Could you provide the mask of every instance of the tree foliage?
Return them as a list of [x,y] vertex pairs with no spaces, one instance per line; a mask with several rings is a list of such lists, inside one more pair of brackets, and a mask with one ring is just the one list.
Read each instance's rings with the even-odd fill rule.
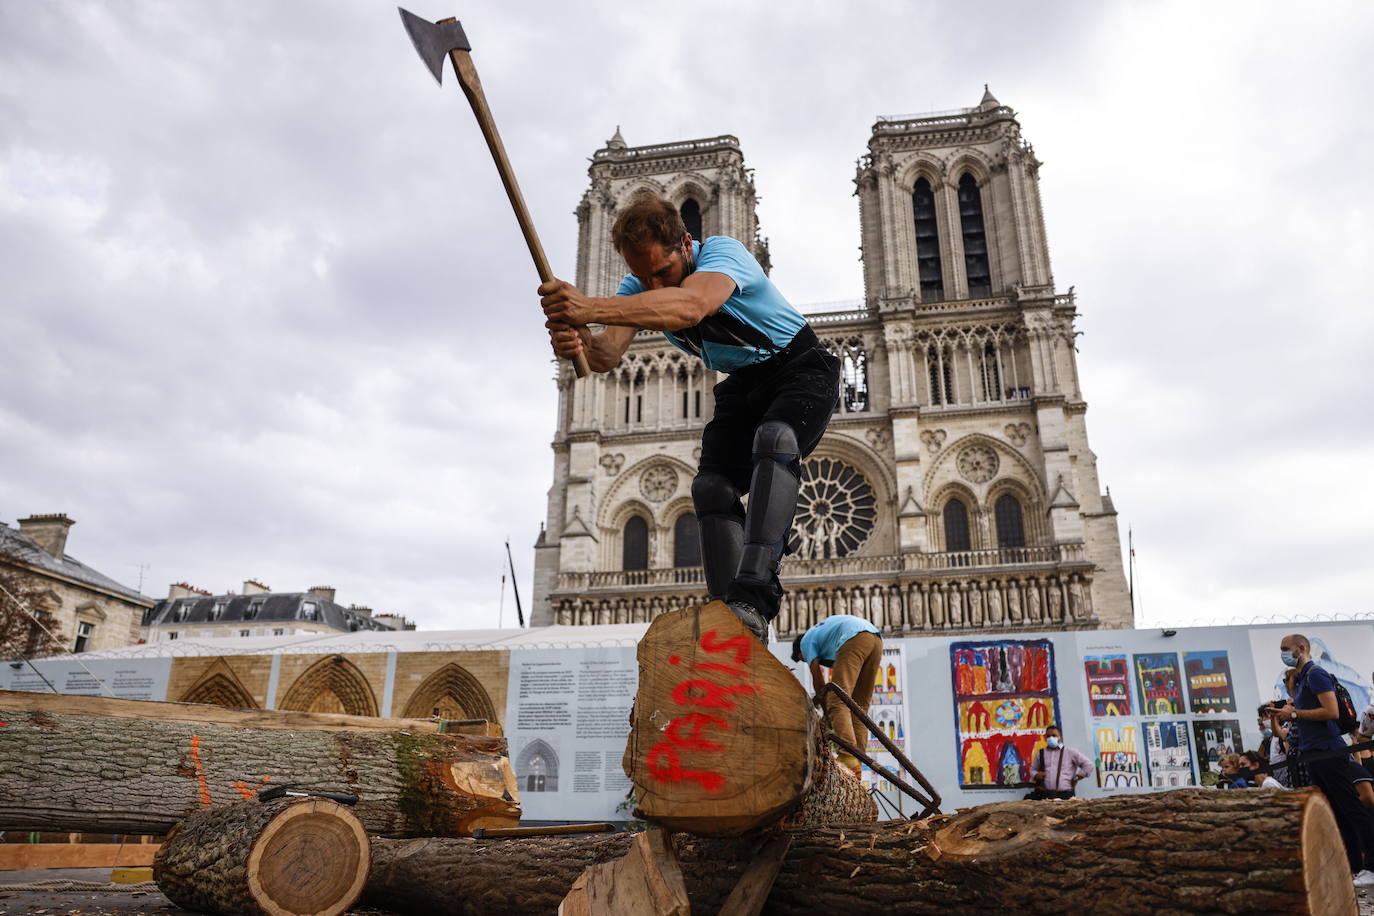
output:
[[41,579],[29,571],[13,541],[0,537],[0,659],[20,659],[49,655],[65,650],[66,646],[56,620],[47,608],[48,600]]

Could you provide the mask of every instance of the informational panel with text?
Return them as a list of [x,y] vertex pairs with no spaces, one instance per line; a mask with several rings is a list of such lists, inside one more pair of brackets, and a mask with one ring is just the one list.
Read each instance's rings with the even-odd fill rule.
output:
[[634,648],[582,648],[558,650],[520,650],[511,652],[506,728],[512,763],[519,781],[524,820],[591,820],[628,818],[629,805],[625,804],[630,785],[621,763],[629,731],[629,715],[638,679]]

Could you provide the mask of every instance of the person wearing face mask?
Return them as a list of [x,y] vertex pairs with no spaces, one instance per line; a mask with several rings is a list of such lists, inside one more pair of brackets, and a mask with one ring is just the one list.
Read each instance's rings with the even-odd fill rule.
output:
[[[1272,708],[1278,720],[1295,725],[1298,731],[1298,753],[1302,755],[1346,748],[1336,723],[1339,716],[1334,683],[1330,675],[1312,660],[1309,640],[1300,633],[1284,637],[1280,645],[1280,654],[1284,664],[1297,670],[1292,701]],[[1350,772],[1351,764],[1349,754],[1306,761],[1306,769],[1313,785],[1318,786],[1331,804],[1346,850],[1356,886],[1374,886],[1374,819],[1362,804]]]
[[1286,788],[1291,786],[1289,775],[1289,767],[1283,765],[1287,759],[1286,742],[1289,735],[1289,725],[1278,719],[1268,705],[1264,705],[1259,708],[1258,724],[1261,734],[1260,753],[1273,768],[1273,778]]
[[1273,775],[1260,772],[1260,768],[1266,763],[1265,759],[1258,751],[1250,750],[1240,755],[1239,765],[1241,774],[1247,777],[1249,781],[1259,788],[1270,789],[1286,789]]
[[1025,798],[1034,800],[1047,799],[1067,799],[1075,796],[1077,783],[1093,772],[1093,765],[1083,753],[1064,744],[1061,731],[1057,726],[1050,726],[1045,733],[1046,737],[1045,746],[1033,758],[1031,778],[1036,787]]

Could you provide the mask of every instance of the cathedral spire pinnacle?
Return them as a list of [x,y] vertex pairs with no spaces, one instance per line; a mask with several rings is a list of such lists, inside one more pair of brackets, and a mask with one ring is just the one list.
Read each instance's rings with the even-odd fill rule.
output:
[[1001,104],[991,92],[986,82],[983,89],[985,90],[979,105],[979,110],[985,111],[1001,107]]
[[613,137],[607,141],[606,146],[609,149],[623,149],[627,148],[627,144],[622,135],[621,130],[618,124]]

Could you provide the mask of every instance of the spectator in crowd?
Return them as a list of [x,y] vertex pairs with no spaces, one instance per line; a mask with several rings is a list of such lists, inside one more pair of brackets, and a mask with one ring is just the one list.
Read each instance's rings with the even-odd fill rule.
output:
[[1250,782],[1258,788],[1273,789],[1282,789],[1287,788],[1270,773],[1261,772],[1261,768],[1266,764],[1266,760],[1259,751],[1249,750],[1240,755],[1240,772],[1247,777]]
[[1045,733],[1046,738],[1045,745],[1033,757],[1031,780],[1035,787],[1025,798],[1032,799],[1067,799],[1075,796],[1077,783],[1093,772],[1093,765],[1083,753],[1064,744],[1061,731],[1057,726],[1050,726]]
[[1217,783],[1217,788],[1228,789],[1242,789],[1250,787],[1247,777],[1242,771],[1241,762],[1241,755],[1234,753],[1222,754],[1218,760],[1219,777]]
[[[830,615],[793,640],[792,655],[793,662],[805,661],[809,665],[815,696],[820,699],[826,681],[821,666],[831,669],[830,680],[850,696],[858,707],[866,712],[873,692],[882,657],[882,641],[877,628],[864,618],[852,615]],[[833,692],[824,693],[825,722],[835,735],[861,751],[867,742],[868,729]],[[837,755],[839,762],[858,777],[862,777],[860,760],[841,749]]]
[[1272,776],[1284,787],[1289,787],[1291,783],[1289,767],[1283,766],[1287,758],[1286,743],[1289,732],[1288,724],[1279,720],[1268,705],[1260,706],[1258,723],[1262,738],[1258,751],[1273,770]]
[[[1334,683],[1330,675],[1312,660],[1309,640],[1300,633],[1283,637],[1280,648],[1283,663],[1297,670],[1292,702],[1274,708],[1278,718],[1296,726],[1298,733],[1298,750],[1301,755],[1312,755],[1324,751],[1340,751],[1347,747],[1335,724],[1339,716]],[[1331,804],[1347,853],[1350,868],[1357,886],[1374,886],[1374,871],[1368,868],[1374,864],[1374,819],[1362,804],[1350,773],[1351,761],[1348,753],[1309,761],[1305,764],[1312,784],[1318,786]]]

